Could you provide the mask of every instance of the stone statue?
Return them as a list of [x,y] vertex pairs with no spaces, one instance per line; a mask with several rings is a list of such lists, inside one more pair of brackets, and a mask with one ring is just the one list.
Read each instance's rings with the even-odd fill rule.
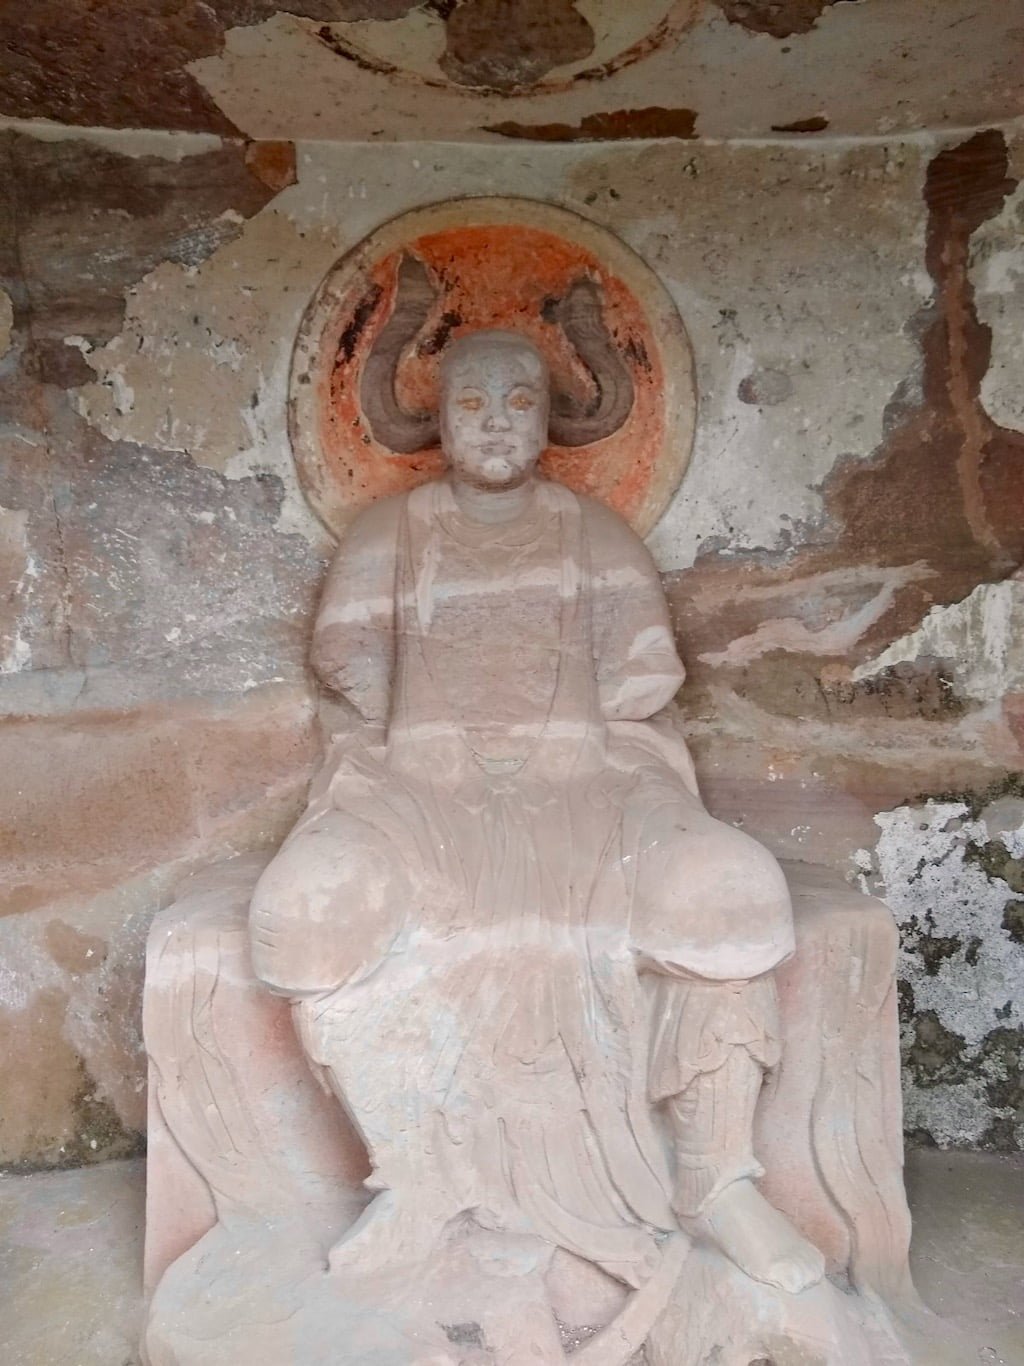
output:
[[[592,1261],[636,1288],[650,1274],[660,1232],[696,1221],[747,1274],[796,1293],[823,1275],[823,1260],[757,1193],[751,1127],[763,1070],[778,1058],[773,969],[794,947],[788,888],[775,861],[746,835],[709,817],[696,797],[684,751],[650,722],[683,682],[657,571],[642,543],[613,512],[535,475],[547,438],[549,384],[543,356],[522,336],[484,331],[451,345],[442,364],[441,431],[450,477],[371,507],[352,526],[332,567],[315,631],[314,664],[322,680],[384,729],[374,745],[346,746],[295,832],[259,882],[252,906],[253,966],[264,983],[293,1000],[302,1043],[365,1138],[381,1194],[330,1255],[333,1267],[418,1265],[457,1217],[477,1211],[493,1228],[540,1237]],[[667,1166],[652,1107],[660,1107],[672,1155]]]
[[[313,662],[323,684],[349,701],[363,719],[336,737],[301,821],[257,881],[250,905],[251,971],[286,1004],[305,1057],[332,1104],[317,1111],[318,1146],[358,1142],[369,1157],[368,1202],[316,1223],[328,1176],[302,1187],[315,1159],[278,1155],[300,1106],[280,1078],[247,1092],[229,1035],[243,1015],[216,1004],[244,948],[222,936],[204,968],[196,914],[153,931],[146,1021],[160,1127],[208,1184],[219,1222],[163,1277],[146,1342],[150,1366],[234,1360],[273,1363],[555,1363],[567,1357],[566,1323],[600,1330],[576,1349],[581,1362],[623,1366],[646,1341],[649,1361],[674,1366],[713,1360],[745,1366],[771,1342],[772,1361],[858,1363],[906,1361],[876,1301],[842,1293],[824,1279],[826,1256],[761,1193],[753,1126],[765,1075],[778,1067],[782,1037],[774,972],[794,954],[794,920],[787,878],[764,847],[707,814],[669,705],[683,678],[657,573],[645,546],[612,511],[536,474],[549,429],[549,379],[543,355],[523,336],[491,330],[452,342],[442,360],[440,426],[448,476],[363,511],[345,536],[328,578],[315,630]],[[887,1113],[886,1153],[849,1158],[839,1133],[829,1216],[868,1198],[844,1196],[843,1179],[866,1188],[892,1211],[891,1283],[907,1291],[902,1186]],[[891,939],[863,973],[850,1065],[864,1070],[863,1021],[891,1008]],[[195,1294],[213,1275],[222,1301]],[[869,1215],[850,1216],[864,1243]]]

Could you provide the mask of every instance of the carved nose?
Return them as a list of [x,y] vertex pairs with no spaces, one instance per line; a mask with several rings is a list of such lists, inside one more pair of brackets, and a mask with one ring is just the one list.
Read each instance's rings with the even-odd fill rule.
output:
[[509,429],[511,425],[510,419],[507,413],[503,410],[499,410],[492,409],[488,414],[484,424],[487,431],[504,431]]

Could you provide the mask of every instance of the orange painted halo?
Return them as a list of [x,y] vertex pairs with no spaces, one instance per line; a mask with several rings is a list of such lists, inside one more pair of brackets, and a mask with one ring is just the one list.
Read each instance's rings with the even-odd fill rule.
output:
[[523,199],[481,198],[447,202],[401,215],[373,232],[329,270],[305,314],[293,351],[289,389],[289,428],[300,483],[315,513],[336,536],[357,512],[378,498],[407,490],[442,473],[444,458],[437,447],[405,456],[376,442],[358,399],[363,365],[393,306],[398,270],[404,252],[421,260],[439,290],[429,317],[399,363],[395,388],[409,409],[436,409],[440,353],[447,341],[468,331],[497,327],[525,333],[546,353],[555,386],[580,393],[581,365],[559,325],[544,318],[545,301],[563,296],[573,281],[586,274],[600,286],[605,325],[634,383],[634,404],[621,429],[598,441],[574,448],[551,445],[542,457],[541,470],[548,477],[607,502],[643,536],[653,527],[678,486],[692,452],[696,411],[692,350],[673,300],[646,263],[614,235],[570,211]]

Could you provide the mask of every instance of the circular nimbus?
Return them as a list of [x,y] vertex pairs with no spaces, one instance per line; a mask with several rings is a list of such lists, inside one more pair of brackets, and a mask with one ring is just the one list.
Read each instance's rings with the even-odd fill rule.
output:
[[692,353],[684,326],[668,292],[644,261],[614,235],[570,211],[523,199],[481,198],[451,201],[407,213],[375,230],[329,271],[306,312],[294,347],[289,386],[289,428],[300,484],[319,519],[337,536],[359,509],[378,498],[406,490],[441,474],[445,464],[437,442],[438,367],[449,339],[485,327],[524,332],[546,353],[553,380],[551,443],[541,459],[542,474],[604,501],[644,535],[653,527],[677,488],[692,451],[696,411]]

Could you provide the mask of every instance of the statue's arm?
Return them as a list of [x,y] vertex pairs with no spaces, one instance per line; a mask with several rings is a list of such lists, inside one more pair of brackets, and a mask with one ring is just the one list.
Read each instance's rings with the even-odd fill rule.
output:
[[595,661],[602,714],[609,720],[644,720],[662,709],[676,694],[686,675],[677,653],[667,604],[656,567],[645,545],[616,513],[588,499],[585,504],[593,584],[593,628]]
[[341,694],[369,721],[384,721],[388,714],[395,653],[394,628],[395,561],[401,498],[384,500],[361,513],[346,532],[328,572],[315,625],[311,659],[315,672],[326,688]]

